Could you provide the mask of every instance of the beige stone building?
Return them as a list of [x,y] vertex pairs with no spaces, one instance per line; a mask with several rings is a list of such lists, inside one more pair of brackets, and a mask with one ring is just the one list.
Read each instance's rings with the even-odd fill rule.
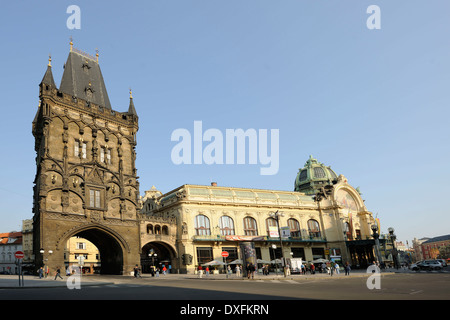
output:
[[89,273],[91,274],[99,272],[101,267],[100,252],[94,244],[88,240],[77,236],[71,238],[66,242],[66,246],[64,254],[65,260],[65,268],[71,271],[75,267],[81,267],[83,273]]
[[[342,264],[347,261],[353,265],[362,267],[375,260],[371,227],[376,221],[367,209],[359,192],[349,184],[343,175],[338,176],[328,167],[310,158],[303,169],[297,175],[295,188],[303,191],[266,190],[218,186],[214,182],[211,186],[193,185],[183,185],[165,194],[158,193],[154,188],[143,197],[143,218],[156,217],[176,220],[176,228],[171,235],[175,240],[166,254],[166,259],[181,272],[193,273],[199,265],[215,259],[222,262],[221,252],[228,251],[227,263],[239,259],[245,261],[245,244],[254,248],[255,259],[263,264],[278,259],[301,258],[308,263],[320,259],[335,260]],[[281,245],[278,235],[278,225],[274,212],[283,214],[279,218],[280,231],[286,230]],[[146,233],[145,228],[141,227],[141,232]]]

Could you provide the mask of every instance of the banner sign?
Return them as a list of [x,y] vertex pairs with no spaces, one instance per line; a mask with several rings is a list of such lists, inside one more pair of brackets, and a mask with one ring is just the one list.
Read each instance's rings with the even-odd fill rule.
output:
[[264,236],[247,236],[231,235],[227,235],[229,236],[225,236],[225,240],[228,241],[260,241],[264,240]]

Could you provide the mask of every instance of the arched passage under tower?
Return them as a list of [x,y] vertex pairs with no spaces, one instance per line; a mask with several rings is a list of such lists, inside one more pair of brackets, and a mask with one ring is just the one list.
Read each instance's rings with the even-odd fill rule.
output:
[[141,267],[143,273],[151,273],[151,267],[153,266],[162,270],[163,267],[166,266],[167,270],[172,269],[171,272],[173,272],[175,266],[177,266],[176,255],[175,249],[170,245],[164,242],[160,241],[153,241],[149,242],[142,247],[141,254]]

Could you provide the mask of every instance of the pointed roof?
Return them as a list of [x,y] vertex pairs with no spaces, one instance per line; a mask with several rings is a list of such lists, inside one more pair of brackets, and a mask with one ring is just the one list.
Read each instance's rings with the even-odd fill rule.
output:
[[66,62],[59,90],[64,93],[69,94],[78,98],[91,102],[111,110],[111,106],[102,74],[97,60],[93,57],[74,48],[70,52]]
[[51,63],[51,56],[49,56],[49,62],[47,68],[47,69],[41,82],[41,84],[45,84],[50,85],[56,88],[56,85],[52,74]]
[[132,94],[131,89],[130,90],[130,102],[129,106],[128,113],[129,114],[137,116],[137,113],[134,106]]

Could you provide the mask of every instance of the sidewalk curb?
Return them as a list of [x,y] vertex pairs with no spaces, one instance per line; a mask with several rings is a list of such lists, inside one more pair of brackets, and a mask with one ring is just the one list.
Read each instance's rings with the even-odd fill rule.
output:
[[[0,289],[38,289],[57,288],[67,288],[67,284],[63,284],[57,285],[59,284],[51,285],[31,285],[27,286],[25,283],[25,286],[20,286],[22,287],[16,286],[0,286]],[[83,287],[96,286],[113,285],[116,283],[112,282],[102,282],[100,283],[82,283],[80,284],[81,288]]]

